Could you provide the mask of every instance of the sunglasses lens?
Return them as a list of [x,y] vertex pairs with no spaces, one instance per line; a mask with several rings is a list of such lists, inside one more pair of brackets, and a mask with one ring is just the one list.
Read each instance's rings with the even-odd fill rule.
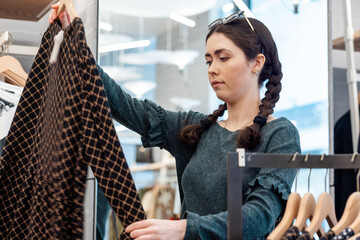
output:
[[237,19],[242,16],[244,16],[250,27],[254,32],[254,29],[248,18],[246,16],[244,12],[245,11],[240,11],[236,13],[234,13],[232,14],[224,19],[224,20],[220,18],[209,24],[208,27],[209,29],[214,27],[222,23],[225,24],[229,23]]
[[222,22],[222,19],[218,19],[214,21],[208,25],[208,28],[212,28],[212,27],[216,26]]
[[225,19],[224,23],[228,23],[238,18],[239,14],[237,13],[235,13],[229,16]]

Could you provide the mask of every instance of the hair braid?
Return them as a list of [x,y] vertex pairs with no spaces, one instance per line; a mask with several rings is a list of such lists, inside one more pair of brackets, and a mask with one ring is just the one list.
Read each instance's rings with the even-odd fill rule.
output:
[[[265,86],[267,90],[264,97],[261,101],[259,108],[259,114],[255,117],[254,122],[251,126],[246,127],[243,131],[239,133],[238,138],[238,146],[251,150],[252,150],[259,144],[261,139],[260,128],[266,124],[267,117],[274,112],[274,108],[280,97],[279,93],[280,93],[282,87],[281,80],[283,75],[282,73],[281,64],[278,57],[278,52],[274,41],[264,41],[265,37],[261,36],[267,33],[265,31],[261,31],[261,33],[258,33],[259,37],[260,45],[264,50],[263,54],[265,55],[266,60],[263,68],[261,71],[259,78],[259,85],[261,85],[264,81],[268,79],[268,81]],[[255,120],[257,118],[263,119],[263,123]]]
[[179,135],[180,140],[185,143],[192,146],[196,146],[196,145],[199,141],[203,132],[211,126],[211,124],[217,121],[218,117],[223,116],[223,115],[226,109],[227,111],[227,107],[226,103],[219,105],[218,109],[214,110],[212,114],[209,115],[201,121],[201,123],[187,125],[180,130]]

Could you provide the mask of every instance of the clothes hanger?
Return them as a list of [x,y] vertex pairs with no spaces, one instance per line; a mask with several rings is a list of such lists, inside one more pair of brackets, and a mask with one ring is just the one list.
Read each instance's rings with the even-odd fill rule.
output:
[[8,84],[10,83],[0,81],[0,89],[7,91],[12,93],[13,92],[16,94],[20,94],[20,96],[23,90],[23,87],[12,85],[14,84]]
[[295,192],[290,194],[288,199],[287,202],[284,215],[281,221],[280,222],[267,238],[267,240],[272,240],[281,239],[281,238],[286,232],[292,224],[297,215],[298,212],[301,199],[300,195]]
[[360,237],[360,233],[359,233],[357,234],[356,234],[348,239],[349,240],[355,240]]
[[[350,225],[348,228],[352,229],[354,231],[355,235],[350,238],[350,239],[354,240],[359,237],[360,237],[360,211],[356,211],[357,215],[355,219]],[[360,170],[358,170],[357,179],[357,191],[359,192],[360,189],[359,188]],[[354,155],[356,154],[358,153],[354,153]]]
[[336,235],[340,234],[342,230],[343,230],[349,226],[354,222],[360,211],[360,192],[355,192],[350,195],[350,196],[347,201],[345,207],[345,209],[338,223],[332,228],[331,229],[335,234]]
[[6,84],[7,83],[11,84],[15,86],[19,86],[23,87],[23,79],[16,79],[19,78],[13,75],[9,72],[4,72],[6,73],[3,73]]
[[3,73],[7,78],[10,83],[17,86],[25,86],[26,80],[28,75],[26,73],[17,59],[11,56],[3,56],[1,57],[0,58],[0,74]]
[[[312,193],[308,192],[309,193],[305,193],[301,200],[299,208],[298,216],[297,214],[296,218],[296,222],[292,225],[296,227],[301,231],[302,231],[306,229],[307,225],[306,226],[306,222],[309,218],[310,222],[311,222],[313,218],[315,210],[316,204],[315,198],[314,197]],[[317,236],[321,236],[325,234],[325,230],[320,226],[320,228],[317,232]]]
[[57,16],[59,16],[61,12],[65,11],[65,9],[67,9],[70,16],[71,22],[77,17],[78,17],[78,14],[77,14],[73,5],[72,0],[60,0],[59,3],[59,7],[57,12]]
[[[297,191],[297,181],[299,172],[298,168],[297,173],[295,179],[295,192],[294,192],[290,194],[286,204],[285,211],[282,219],[280,222],[267,238],[267,240],[272,240],[281,239],[292,224],[298,213],[301,197],[296,191]],[[293,156],[296,157],[296,155]]]
[[[300,231],[304,231],[307,227],[306,222],[309,218],[310,222],[311,222],[313,218],[316,206],[316,202],[314,197],[312,193],[310,193],[310,183],[311,169],[309,170],[308,183],[308,192],[304,194],[302,198],[300,203],[298,215],[296,216],[296,220],[293,226],[297,227]],[[317,234],[319,237],[325,234],[325,230],[320,225],[319,231],[318,229]],[[306,157],[304,161],[308,159]]]
[[309,232],[310,236],[313,236],[316,231],[321,227],[321,224],[324,219],[326,219],[328,223],[331,228],[334,227],[337,222],[334,205],[333,200],[330,194],[326,192],[323,192],[319,197],[315,208],[315,212],[314,213],[313,218],[310,224],[305,230]]

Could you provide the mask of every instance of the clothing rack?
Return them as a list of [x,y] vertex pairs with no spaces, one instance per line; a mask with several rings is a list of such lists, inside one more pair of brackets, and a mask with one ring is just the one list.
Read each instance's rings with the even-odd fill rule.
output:
[[39,48],[39,47],[30,46],[20,45],[15,45],[11,44],[12,40],[10,33],[7,31],[6,31],[0,35],[0,46],[2,49],[4,45],[9,44],[8,49],[8,54],[17,55],[25,55],[34,56],[36,55]]
[[232,152],[228,153],[227,195],[228,213],[228,240],[242,239],[242,180],[243,172],[245,167],[268,168],[325,168],[348,169],[360,168],[360,155],[356,153],[354,154],[319,155],[312,155],[308,154],[304,155],[298,154],[275,154],[253,153],[246,153],[244,149],[237,149],[237,152]]

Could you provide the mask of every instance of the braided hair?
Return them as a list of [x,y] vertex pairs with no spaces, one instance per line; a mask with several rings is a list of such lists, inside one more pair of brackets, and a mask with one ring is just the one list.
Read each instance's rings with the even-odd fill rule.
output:
[[[248,61],[255,59],[260,54],[264,54],[266,60],[258,78],[259,87],[267,81],[265,85],[267,90],[264,97],[261,101],[258,114],[253,120],[253,124],[238,132],[237,145],[248,150],[252,150],[256,148],[260,142],[261,137],[260,128],[265,125],[269,115],[273,113],[275,105],[279,99],[279,94],[281,90],[281,83],[282,75],[281,64],[278,57],[278,53],[276,45],[269,30],[263,23],[256,19],[248,18],[254,28],[255,32],[250,28],[245,18],[240,18],[226,24],[220,24],[212,28],[207,35],[206,40],[215,33],[222,33],[236,45],[243,50]],[[227,108],[226,103],[219,106],[219,108],[209,115],[198,124],[194,124],[188,125],[181,129],[179,134],[180,140],[190,145],[196,146],[201,137],[201,134],[215,122],[219,116],[223,116],[224,112]]]

